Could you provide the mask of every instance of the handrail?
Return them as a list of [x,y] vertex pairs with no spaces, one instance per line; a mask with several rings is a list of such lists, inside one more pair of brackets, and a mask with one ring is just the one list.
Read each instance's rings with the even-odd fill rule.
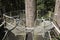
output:
[[50,18],[52,21],[52,23],[56,30],[60,33],[60,27],[57,22],[58,21],[56,21],[52,18],[50,16]]
[[0,27],[4,25],[5,23],[5,21],[3,21],[1,25],[0,26]]
[[8,16],[4,14],[2,15],[9,18],[14,18],[9,16]]
[[53,22],[57,28],[58,27],[60,30],[60,27],[57,22],[58,21],[56,21],[51,18],[53,21]]

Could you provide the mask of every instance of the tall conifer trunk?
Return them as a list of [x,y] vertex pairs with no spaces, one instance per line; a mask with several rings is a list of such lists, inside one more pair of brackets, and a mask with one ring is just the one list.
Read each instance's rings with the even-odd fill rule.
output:
[[55,9],[55,13],[54,18],[57,22],[60,27],[60,0],[56,0]]
[[[26,19],[26,27],[30,28],[34,26],[35,17],[36,11],[36,0],[25,0],[25,7]],[[31,32],[27,32],[26,36],[26,40],[33,40],[32,35],[32,33]]]
[[25,0],[25,6],[26,12],[25,10],[26,14],[26,26],[28,27],[32,27],[34,24],[34,20],[36,12],[36,7],[35,0]]

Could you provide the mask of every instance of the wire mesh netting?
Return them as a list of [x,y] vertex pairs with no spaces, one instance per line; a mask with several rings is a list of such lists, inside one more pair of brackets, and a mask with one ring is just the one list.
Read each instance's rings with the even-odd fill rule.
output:
[[[49,37],[46,37],[50,35],[47,33],[48,35],[46,36],[46,32],[48,32],[50,29],[53,28],[53,26],[49,20],[46,20],[42,18],[39,18],[39,13],[40,11],[37,12],[37,18],[36,18],[36,21],[35,20],[34,27],[33,28],[26,28],[25,26],[26,26],[26,17],[25,17],[25,11],[24,10],[14,11],[13,12],[8,12],[8,13],[3,14],[4,17],[3,17],[6,22],[6,25],[5,28],[7,28],[8,30],[12,30],[11,33],[8,32],[7,37],[6,37],[6,40],[8,40],[9,39],[10,40],[9,38],[12,37],[11,35],[14,34],[15,36],[12,36],[15,37],[15,36],[18,36],[18,38],[19,40],[25,40],[26,39],[26,35],[28,31],[31,31],[31,33],[33,34],[32,36],[33,36],[33,40],[39,40],[41,38],[41,40],[45,39],[44,40],[46,39],[46,40],[48,40]],[[14,39],[15,40],[13,37],[11,40]],[[10,36],[9,34],[11,34]],[[21,36],[23,37],[21,38]],[[11,34],[11,33],[13,33]],[[22,35],[20,36],[20,35]],[[17,40],[17,38],[16,39]],[[20,38],[20,39],[19,38]],[[23,38],[23,39],[22,39]]]

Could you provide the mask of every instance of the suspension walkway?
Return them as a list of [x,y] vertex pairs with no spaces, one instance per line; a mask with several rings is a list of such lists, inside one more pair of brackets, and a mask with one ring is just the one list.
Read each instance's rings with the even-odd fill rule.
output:
[[[43,20],[43,23],[42,21],[41,23],[42,20],[41,19],[37,20],[39,19],[36,20],[40,23],[38,25],[35,23],[35,27],[29,28],[30,27],[25,27],[25,25],[24,20],[21,20],[21,19],[17,21],[17,19],[15,19],[12,17],[6,16],[8,15],[3,14],[5,22],[6,22],[6,24],[5,28],[6,28],[12,32],[14,34],[16,35],[14,36],[19,35],[24,35],[24,40],[26,36],[27,31],[28,32],[32,32],[34,36],[35,35],[42,35],[44,38],[45,33],[49,31],[51,31],[49,30],[53,28],[52,22]],[[5,39],[5,38],[6,37],[2,38]],[[7,34],[6,32],[6,34],[5,37]],[[36,28],[36,24],[37,26]]]
[[[7,28],[8,29],[8,31],[7,30],[2,40],[6,39],[7,40],[11,39],[12,40],[16,38],[16,40],[18,40],[19,38],[17,39],[15,36],[19,36],[20,35],[20,37],[22,37],[21,40],[25,40],[26,37],[26,34],[27,32],[31,32],[33,34],[33,40],[38,40],[36,38],[37,35],[40,35],[39,38],[40,39],[40,36],[41,36],[46,39],[45,40],[48,40],[48,39],[53,40],[51,38],[50,32],[52,28],[55,28],[56,31],[58,32],[58,35],[60,34],[60,31],[59,28],[57,26],[59,26],[57,25],[57,26],[55,25],[56,21],[53,20],[53,21],[50,21],[50,20],[45,20],[45,19],[36,19],[36,21],[34,25],[35,26],[30,28],[29,27],[26,27],[26,25],[25,25],[26,23],[25,23],[25,17],[24,18],[21,18],[19,16],[13,16],[13,17],[7,15],[9,15],[3,14],[4,22],[2,22],[2,24],[0,26],[2,26],[3,24],[5,24],[4,28]],[[9,32],[12,32],[14,34],[14,37],[11,36],[13,34],[7,35]],[[45,34],[48,32],[48,35]],[[8,39],[7,39],[8,36]],[[43,22],[42,21],[43,20]],[[10,14],[11,15],[11,14]],[[46,35],[46,36],[45,35]],[[11,38],[12,38],[12,39]],[[23,39],[22,39],[23,38]]]

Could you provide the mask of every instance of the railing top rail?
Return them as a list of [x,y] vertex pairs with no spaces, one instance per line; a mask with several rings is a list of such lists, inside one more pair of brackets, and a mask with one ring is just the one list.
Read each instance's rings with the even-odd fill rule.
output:
[[5,21],[3,21],[1,25],[0,23],[0,27],[4,25],[5,23]]
[[3,16],[10,18],[14,18],[7,15],[3,14]]
[[15,20],[17,20],[13,17],[9,16],[5,14],[3,14],[3,17],[5,17]]

